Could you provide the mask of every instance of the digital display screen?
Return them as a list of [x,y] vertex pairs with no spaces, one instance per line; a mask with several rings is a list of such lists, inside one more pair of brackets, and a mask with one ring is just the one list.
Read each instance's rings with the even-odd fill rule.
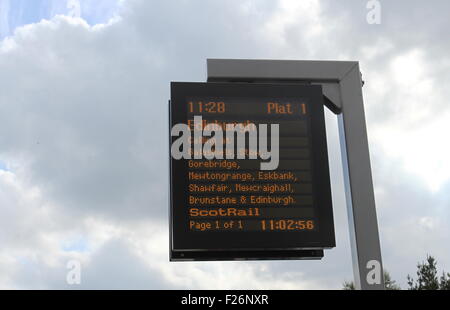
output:
[[[214,83],[190,83],[172,82],[171,87],[170,116],[171,131],[171,154],[171,260],[187,258],[196,259],[195,253],[211,252],[211,259],[268,259],[321,257],[322,249],[335,247],[334,232],[322,93],[321,86],[290,84]],[[172,128],[177,124],[185,124],[189,130],[188,143],[174,145],[181,135],[174,135]],[[173,158],[174,149],[183,154],[183,158]]]

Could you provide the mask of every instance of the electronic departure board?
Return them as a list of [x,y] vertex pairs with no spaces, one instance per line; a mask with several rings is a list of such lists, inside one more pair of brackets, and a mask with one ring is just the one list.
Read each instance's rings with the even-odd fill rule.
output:
[[[295,259],[321,259],[324,249],[335,247],[334,229],[322,92],[321,86],[297,84],[215,83],[194,83],[172,82],[170,106],[171,146],[170,175],[170,257],[171,261],[184,260]],[[173,130],[177,124],[184,124],[184,129]],[[187,139],[181,139],[181,135],[187,135]],[[179,152],[174,156],[174,150]]]

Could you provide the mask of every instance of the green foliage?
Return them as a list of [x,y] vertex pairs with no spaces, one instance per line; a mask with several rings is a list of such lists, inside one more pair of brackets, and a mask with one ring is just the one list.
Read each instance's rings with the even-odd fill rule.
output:
[[390,274],[386,271],[384,271],[384,277],[385,289],[388,290],[401,290],[401,287],[395,283],[397,282],[391,278]]
[[[390,275],[387,271],[384,271],[384,281],[386,290],[400,290],[401,288],[396,283],[396,281],[392,280],[391,276]],[[343,290],[355,290],[355,286],[353,282],[351,281],[349,282],[345,281],[343,285]]]
[[409,274],[407,277],[409,290],[450,290],[450,274],[444,272],[440,278],[438,276],[437,266],[437,262],[435,258],[431,256],[427,255],[426,262],[419,263],[417,266],[417,279],[413,279]]
[[[450,273],[445,273],[445,270],[440,277],[438,276],[437,263],[436,259],[428,254],[426,260],[426,261],[418,264],[416,273],[417,279],[412,278],[410,275],[407,276],[408,290],[450,290]],[[392,280],[390,274],[386,271],[384,271],[384,281],[386,290],[401,290],[400,286],[396,284],[396,281]],[[346,280],[343,284],[343,290],[355,290],[355,286],[353,282],[348,282]]]
[[440,290],[450,290],[450,273],[445,274],[445,272],[444,271],[440,279]]
[[343,290],[355,290],[355,287],[353,282],[351,281],[349,282],[345,281],[343,285]]

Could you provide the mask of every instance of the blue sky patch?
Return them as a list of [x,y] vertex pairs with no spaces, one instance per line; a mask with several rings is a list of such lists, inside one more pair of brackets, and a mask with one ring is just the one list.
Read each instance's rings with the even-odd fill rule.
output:
[[93,25],[106,22],[110,19],[118,14],[120,7],[119,0],[55,0],[0,0],[0,40],[12,35],[17,28],[21,26],[33,23],[37,23],[43,19],[50,19],[57,15],[69,15],[73,9],[73,3],[79,3],[80,13],[80,17],[84,19],[88,24]]
[[86,252],[89,250],[88,243],[87,239],[82,236],[81,236],[74,238],[63,243],[62,248],[63,251],[68,252]]
[[0,160],[0,170],[7,171],[8,171],[6,164],[6,163]]

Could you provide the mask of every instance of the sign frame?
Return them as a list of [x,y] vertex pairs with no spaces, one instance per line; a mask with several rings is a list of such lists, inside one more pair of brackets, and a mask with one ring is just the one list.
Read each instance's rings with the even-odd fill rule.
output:
[[322,61],[288,60],[223,59],[207,59],[207,79],[210,83],[214,81],[243,82],[271,82],[282,83],[296,81],[305,83],[322,85],[326,99],[325,104],[337,115],[339,128],[348,218],[355,288],[366,290],[385,290],[384,277],[376,211],[364,108],[362,89],[363,83],[360,70],[359,61]]
[[[188,97],[216,96],[220,94],[224,97],[275,97],[281,94],[288,97],[298,97],[302,94],[314,102],[308,105],[312,109],[311,116],[312,135],[311,139],[313,154],[313,169],[315,176],[314,190],[319,201],[318,206],[322,206],[318,217],[320,228],[319,233],[315,233],[315,242],[306,242],[307,237],[300,241],[297,237],[309,233],[304,231],[300,234],[293,232],[225,232],[211,232],[209,236],[203,232],[187,232],[187,217],[175,209],[176,205],[186,205],[185,190],[187,181],[182,178],[187,175],[187,169],[183,160],[170,159],[170,261],[199,260],[252,260],[275,259],[322,259],[324,248],[331,248],[335,246],[334,226],[331,196],[331,189],[328,162],[322,90],[321,86],[302,85],[297,83],[288,84],[210,83],[172,82],[171,87],[172,96],[169,104],[170,126],[187,121],[187,108],[186,102]],[[271,237],[255,243],[256,238],[264,234]],[[300,246],[287,246],[287,244],[303,244]],[[208,240],[215,233],[216,239]],[[238,242],[239,246],[234,248],[233,244]],[[219,243],[221,248],[212,247]],[[172,183],[177,181],[177,187]],[[282,240],[289,241],[283,244]],[[172,136],[170,141],[175,140]],[[230,241],[231,239],[240,241]]]

